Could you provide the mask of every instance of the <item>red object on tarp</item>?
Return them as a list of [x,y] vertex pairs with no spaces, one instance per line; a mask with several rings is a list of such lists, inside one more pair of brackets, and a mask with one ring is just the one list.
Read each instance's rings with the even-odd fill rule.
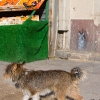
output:
[[[28,10],[34,10],[39,9],[41,5],[42,5],[45,0],[39,0],[33,1],[35,0],[30,0],[27,2],[23,3],[23,4],[26,8]],[[37,1],[38,1],[38,2],[37,3]]]

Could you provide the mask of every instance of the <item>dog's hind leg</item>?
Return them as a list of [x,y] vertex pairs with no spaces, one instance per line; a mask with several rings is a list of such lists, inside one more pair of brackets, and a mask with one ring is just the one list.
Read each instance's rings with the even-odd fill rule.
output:
[[[57,90],[53,92],[55,92],[55,96],[57,99],[58,100],[65,100],[66,95],[64,90],[62,89],[57,89]],[[62,92],[62,90],[63,90],[63,91]]]
[[72,93],[67,95],[75,100],[84,100],[84,99],[81,95],[74,91],[75,92],[70,92]]
[[61,92],[61,94],[56,94],[55,92],[56,97],[55,100],[65,100],[65,94],[64,96]]

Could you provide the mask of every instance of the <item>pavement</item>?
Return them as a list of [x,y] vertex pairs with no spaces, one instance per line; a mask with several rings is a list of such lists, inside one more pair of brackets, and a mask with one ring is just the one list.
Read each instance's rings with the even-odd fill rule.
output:
[[[40,70],[59,69],[68,71],[72,70],[70,69],[74,67],[79,67],[83,69],[87,72],[87,77],[84,81],[80,81],[79,84],[80,89],[80,93],[84,98],[84,100],[100,100],[100,62],[96,61],[84,61],[72,60],[52,59],[48,59],[50,60],[45,60],[37,61],[29,63],[26,63],[25,67],[29,69]],[[3,77],[2,77],[5,67],[10,63],[6,62],[0,62],[0,100],[23,100],[21,99],[23,95],[22,94],[22,93],[20,89],[16,89],[13,84],[5,82]]]

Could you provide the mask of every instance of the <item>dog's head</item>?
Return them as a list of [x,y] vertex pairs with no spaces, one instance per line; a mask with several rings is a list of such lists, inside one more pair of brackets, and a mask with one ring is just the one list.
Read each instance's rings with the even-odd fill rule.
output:
[[23,65],[26,63],[24,61],[22,64],[16,63],[9,64],[6,68],[4,73],[4,77],[7,79],[10,79],[14,82],[18,81],[19,76],[20,76],[25,69],[24,67],[23,69]]

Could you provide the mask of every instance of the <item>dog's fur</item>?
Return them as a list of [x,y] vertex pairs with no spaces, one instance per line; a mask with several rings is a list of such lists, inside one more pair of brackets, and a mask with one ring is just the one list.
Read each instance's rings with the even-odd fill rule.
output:
[[9,78],[14,82],[16,82],[15,86],[21,88],[24,94],[23,100],[29,100],[29,98],[32,98],[32,100],[37,100],[41,99],[39,97],[46,94],[51,92],[53,91],[56,99],[57,97],[57,100],[65,100],[66,96],[74,99],[75,100],[84,100],[82,96],[79,93],[78,85],[78,81],[84,76],[84,74],[83,70],[82,70],[78,67],[72,69],[71,72],[68,72],[60,70],[52,70],[44,71],[40,70],[36,71],[32,70],[29,70],[23,67],[24,63],[20,64],[16,63],[11,63],[13,64],[8,65],[6,69],[5,70],[4,76],[5,78]]

